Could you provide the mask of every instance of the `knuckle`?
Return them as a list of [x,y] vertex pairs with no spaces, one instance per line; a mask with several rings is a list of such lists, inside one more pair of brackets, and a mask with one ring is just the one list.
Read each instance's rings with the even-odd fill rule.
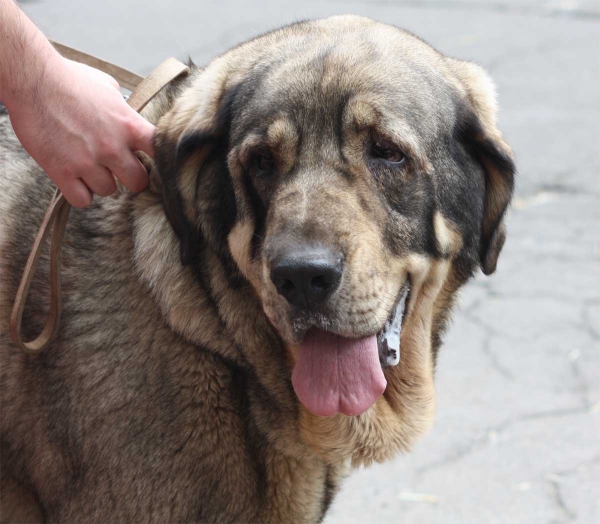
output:
[[78,178],[80,178],[87,175],[92,172],[96,169],[96,165],[93,161],[89,160],[91,161],[86,161],[81,163],[79,167],[78,165],[77,172],[73,174]]
[[104,197],[112,194],[116,191],[117,187],[115,181],[111,177],[107,177],[98,188],[97,194]]
[[66,181],[66,183],[78,177],[76,173],[76,169],[71,165],[67,163],[59,172],[58,176],[54,175],[52,176],[53,180],[57,181],[61,179]]
[[129,137],[136,137],[141,134],[140,127],[136,118],[129,118],[125,120],[124,125],[125,131]]
[[113,140],[106,138],[100,139],[99,149],[100,157],[104,159],[113,159],[118,157],[119,149],[117,143]]

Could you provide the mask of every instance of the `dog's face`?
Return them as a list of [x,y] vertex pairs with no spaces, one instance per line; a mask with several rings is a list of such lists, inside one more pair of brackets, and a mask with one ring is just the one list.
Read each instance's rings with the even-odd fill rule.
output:
[[381,367],[399,362],[402,324],[415,311],[416,291],[431,277],[431,261],[445,260],[451,265],[435,288],[433,319],[427,335],[437,350],[441,329],[456,290],[481,266],[487,274],[493,272],[504,238],[502,219],[513,188],[513,167],[509,150],[496,129],[493,86],[483,71],[475,65],[446,58],[415,37],[390,26],[351,16],[293,25],[230,50],[193,77],[159,125],[156,163],[162,180],[164,208],[181,242],[182,262],[193,263],[200,242],[206,242],[228,265],[232,261],[255,289],[265,314],[297,359],[293,380],[297,395],[310,410],[320,415],[361,413],[370,407],[386,386]]

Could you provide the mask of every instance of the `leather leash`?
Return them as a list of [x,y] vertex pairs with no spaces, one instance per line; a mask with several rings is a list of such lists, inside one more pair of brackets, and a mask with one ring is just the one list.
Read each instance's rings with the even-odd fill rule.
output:
[[143,79],[143,77],[129,71],[109,62],[103,60],[96,57],[54,41],[50,41],[54,48],[65,58],[82,63],[100,70],[112,76],[122,86],[132,92]]
[[[57,189],[47,210],[35,240],[24,270],[11,312],[10,325],[11,338],[25,353],[36,354],[47,348],[57,335],[60,323],[61,309],[61,247],[71,207],[59,190]],[[162,63],[145,78],[98,58],[61,44],[52,42],[57,51],[66,58],[91,66],[111,75],[123,86],[133,91],[126,103],[139,113],[156,94],[177,77],[189,74],[189,68],[174,58],[169,58]],[[22,316],[34,274],[42,251],[52,228],[52,235],[50,253],[50,309],[48,318],[42,331],[33,341],[25,342],[22,337]]]

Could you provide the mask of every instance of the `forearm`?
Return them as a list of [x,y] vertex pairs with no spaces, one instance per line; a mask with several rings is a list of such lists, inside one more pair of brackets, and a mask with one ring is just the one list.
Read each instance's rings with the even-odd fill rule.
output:
[[0,0],[0,100],[6,105],[14,132],[27,152],[31,155],[53,180],[70,203],[83,208],[91,202],[93,193],[103,196],[111,195],[116,189],[115,177],[133,191],[141,191],[148,184],[148,174],[133,152],[142,151],[153,156],[154,127],[137,114],[123,99],[117,82],[111,77],[97,70],[61,57],[43,35],[12,0]]
[[12,0],[0,0],[0,100],[10,109],[11,105],[19,102],[36,103],[36,92],[46,73],[47,69],[59,61],[59,55],[45,37]]

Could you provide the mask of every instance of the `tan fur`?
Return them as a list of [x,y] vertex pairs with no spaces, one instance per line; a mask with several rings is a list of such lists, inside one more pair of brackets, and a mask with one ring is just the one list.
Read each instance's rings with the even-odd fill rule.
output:
[[474,63],[447,58],[447,60],[453,72],[459,80],[461,87],[465,90],[470,101],[480,115],[487,130],[496,133],[497,114],[498,108],[495,83],[482,67]]
[[258,292],[260,292],[260,283],[256,277],[256,269],[252,266],[254,265],[251,259],[249,247],[251,238],[254,232],[254,224],[249,220],[244,222],[240,222],[233,228],[228,237],[229,248],[233,258],[244,275],[253,285]]
[[453,225],[437,210],[434,216],[434,224],[436,239],[440,252],[446,255],[456,255],[460,250],[462,246],[462,239],[459,231],[457,231],[456,226]]

